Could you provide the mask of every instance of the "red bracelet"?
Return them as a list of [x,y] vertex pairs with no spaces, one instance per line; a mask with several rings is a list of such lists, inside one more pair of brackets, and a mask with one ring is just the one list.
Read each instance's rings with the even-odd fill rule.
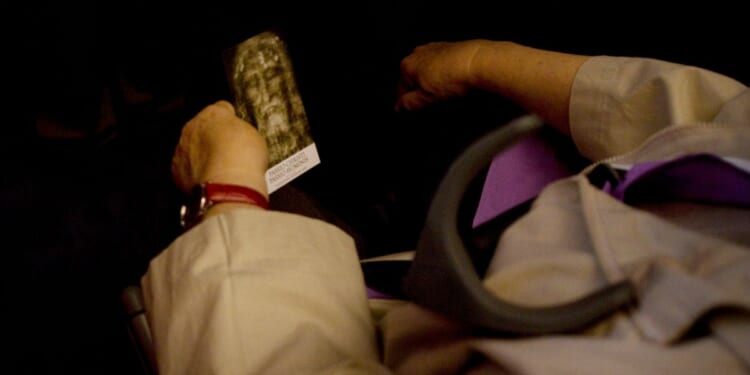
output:
[[203,184],[204,194],[208,206],[219,203],[243,203],[252,204],[264,209],[269,209],[269,202],[267,198],[257,191],[251,188],[243,186],[226,184],[214,183],[207,183]]
[[240,203],[251,204],[263,209],[269,209],[269,202],[267,198],[259,192],[249,187],[236,185],[215,183],[207,182],[196,187],[188,202],[181,207],[180,216],[180,221],[183,228],[189,228],[201,221],[210,207],[219,203]]

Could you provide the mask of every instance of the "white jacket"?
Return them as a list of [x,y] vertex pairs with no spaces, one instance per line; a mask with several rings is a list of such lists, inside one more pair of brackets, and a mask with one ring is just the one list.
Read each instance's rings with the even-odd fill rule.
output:
[[[628,278],[637,286],[640,304],[634,311],[623,312],[580,334],[518,339],[480,338],[465,334],[458,325],[407,302],[392,308],[377,322],[370,312],[354,243],[343,231],[323,222],[291,214],[240,209],[209,219],[180,237],[153,260],[142,282],[161,374],[458,373],[496,373],[527,374],[742,373],[750,371],[750,209],[679,202],[630,207],[591,185],[582,174],[550,184],[538,197],[530,211],[503,234],[486,279],[486,286],[503,299],[527,305],[547,305],[572,300],[608,283]],[[572,91],[570,110],[571,135],[582,154],[593,160],[610,159],[623,163],[669,159],[689,152],[706,152],[750,160],[750,90],[738,81],[701,69],[656,60],[599,56],[589,59],[579,70]]]

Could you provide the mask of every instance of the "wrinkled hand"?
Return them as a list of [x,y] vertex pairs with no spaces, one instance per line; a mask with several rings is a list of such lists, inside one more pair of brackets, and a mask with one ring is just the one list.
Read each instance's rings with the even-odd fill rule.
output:
[[267,188],[264,176],[268,166],[268,151],[265,140],[255,128],[235,115],[234,108],[229,102],[219,101],[203,109],[184,126],[172,160],[172,173],[174,181],[183,192],[187,193],[196,185],[207,181],[240,185],[250,187],[267,196]]
[[481,46],[486,41],[478,40],[471,40],[458,42],[433,42],[418,47],[409,55],[401,61],[401,74],[396,110],[416,110],[422,108],[432,103],[464,95],[473,87],[472,63]]

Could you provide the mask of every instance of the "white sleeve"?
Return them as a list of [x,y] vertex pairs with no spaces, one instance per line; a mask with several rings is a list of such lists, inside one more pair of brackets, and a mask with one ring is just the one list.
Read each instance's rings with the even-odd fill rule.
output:
[[372,319],[368,308],[362,273],[352,239],[341,230],[324,222],[291,214],[267,211],[239,209],[212,217],[181,236],[152,261],[141,282],[161,374],[324,373],[357,369],[369,373],[378,366],[378,356]]
[[[594,160],[601,159],[626,152],[638,145],[651,135],[662,129],[673,126],[707,123],[718,125],[745,125],[727,122],[750,121],[750,113],[745,105],[731,105],[743,96],[747,97],[748,88],[741,83],[728,77],[700,68],[676,64],[659,60],[644,58],[597,56],[586,61],[579,70],[572,88],[570,106],[570,120],[572,136],[582,154]],[[747,104],[746,98],[740,101]]]

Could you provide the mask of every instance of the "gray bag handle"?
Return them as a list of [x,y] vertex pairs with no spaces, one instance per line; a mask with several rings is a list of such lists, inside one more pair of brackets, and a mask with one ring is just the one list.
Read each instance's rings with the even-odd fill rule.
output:
[[539,308],[523,307],[503,301],[486,290],[468,254],[458,229],[457,219],[461,201],[471,182],[491,161],[496,154],[521,138],[540,130],[544,123],[537,115],[526,115],[516,119],[483,137],[470,146],[453,162],[437,189],[427,215],[426,222],[417,245],[414,259],[404,281],[404,292],[416,303],[470,327],[494,333],[525,335],[533,335],[570,332],[584,328],[634,302],[636,298],[635,287],[628,281],[616,283],[577,300],[561,305]]

